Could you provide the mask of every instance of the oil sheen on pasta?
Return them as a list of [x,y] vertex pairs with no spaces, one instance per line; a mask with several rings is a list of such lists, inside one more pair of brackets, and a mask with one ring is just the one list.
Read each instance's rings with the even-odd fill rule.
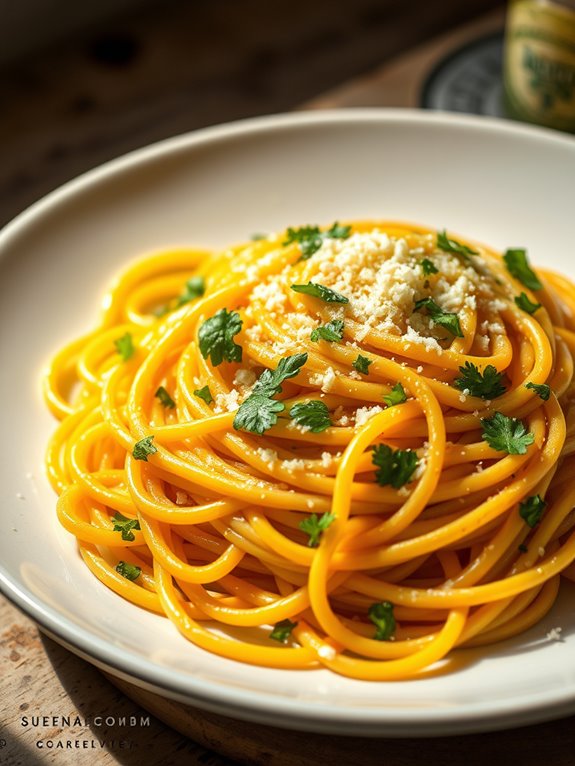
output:
[[96,329],[57,352],[45,376],[46,402],[60,422],[47,451],[47,470],[58,496],[58,519],[75,538],[84,562],[103,584],[137,606],[168,617],[185,637],[204,650],[247,663],[278,668],[326,668],[345,676],[372,681],[410,679],[457,648],[491,644],[523,632],[546,615],[557,595],[561,576],[574,576],[575,434],[572,379],[575,348],[575,286],[563,276],[529,266],[522,250],[503,255],[458,235],[395,222],[371,221],[289,229],[214,253],[192,248],[161,252],[134,262],[113,283]]

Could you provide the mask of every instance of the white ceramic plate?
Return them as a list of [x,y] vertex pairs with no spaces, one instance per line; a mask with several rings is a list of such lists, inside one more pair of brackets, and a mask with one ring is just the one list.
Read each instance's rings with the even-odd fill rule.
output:
[[[575,176],[575,140],[557,134],[488,120],[426,113],[365,110],[272,117],[205,130],[139,151],[85,175],[35,205],[0,233],[0,376],[1,447],[0,582],[3,592],[58,640],[96,664],[159,693],[237,717],[301,729],[362,735],[396,736],[455,733],[508,726],[559,716],[575,710],[575,616],[572,591],[564,590],[550,617],[521,637],[481,651],[460,651],[445,672],[402,683],[365,683],[322,672],[290,672],[251,667],[209,655],[187,643],[167,621],[124,602],[94,579],[79,559],[73,538],[56,523],[54,496],[43,474],[43,448],[55,424],[43,406],[40,393],[41,369],[53,350],[94,323],[103,292],[115,273],[144,252],[171,245],[192,244],[218,246],[247,238],[249,234],[299,224],[368,217],[400,218],[452,229],[499,247],[528,246],[532,260],[575,273],[573,258],[573,180]],[[548,630],[561,625],[564,642],[547,641]]]

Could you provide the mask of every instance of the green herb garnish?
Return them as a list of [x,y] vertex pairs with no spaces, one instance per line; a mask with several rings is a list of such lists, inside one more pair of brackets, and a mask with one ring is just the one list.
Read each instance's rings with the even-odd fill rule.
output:
[[543,286],[535,272],[531,268],[528,261],[525,249],[508,249],[502,257],[510,274],[528,288],[532,290],[540,290]]
[[531,315],[535,313],[541,306],[541,304],[532,302],[524,291],[520,295],[515,297],[514,300],[517,306],[522,310]]
[[329,342],[337,342],[343,340],[344,324],[343,320],[333,320],[312,330],[310,337],[311,341],[315,342],[322,340]]
[[264,370],[247,399],[242,403],[236,413],[232,426],[237,430],[245,430],[260,435],[277,423],[277,414],[285,409],[284,403],[271,398],[282,391],[281,385],[283,381],[298,374],[302,366],[306,363],[308,358],[306,353],[302,353],[281,359],[276,370]]
[[289,412],[290,416],[297,424],[308,428],[313,433],[318,433],[323,431],[332,425],[328,407],[324,402],[317,400],[313,400],[308,402],[302,402],[294,404]]
[[130,519],[124,516],[120,513],[116,512],[112,519],[114,523],[113,530],[121,532],[121,538],[125,541],[131,541],[135,540],[135,536],[132,531],[133,529],[140,530],[140,522],[136,519]]
[[120,561],[115,568],[117,572],[128,580],[133,581],[137,579],[140,575],[142,570],[139,566],[135,565],[122,561]]
[[317,547],[319,544],[320,538],[323,532],[332,524],[335,519],[335,515],[329,512],[325,512],[320,518],[314,513],[300,522],[298,526],[304,532],[309,535],[308,546],[311,547]]
[[520,503],[519,513],[522,518],[530,528],[535,527],[540,521],[546,507],[546,502],[538,495],[528,497],[525,501]]
[[525,454],[528,446],[534,442],[534,434],[528,431],[522,421],[518,419],[509,417],[497,411],[491,418],[487,418],[481,419],[483,432],[482,437],[493,449],[511,454]]
[[203,322],[199,330],[199,347],[204,359],[210,357],[213,366],[217,366],[225,360],[229,362],[242,362],[242,348],[233,341],[234,336],[240,332],[242,327],[242,320],[237,312],[230,312],[224,307],[212,317]]
[[419,263],[423,270],[423,274],[427,276],[429,275],[438,273],[439,271],[430,259],[424,258]]
[[452,253],[462,256],[467,259],[469,255],[477,255],[478,252],[461,243],[456,240],[452,239],[447,236],[446,229],[437,233],[437,247],[445,252]]
[[350,236],[351,230],[351,226],[347,225],[340,225],[337,221],[326,231],[322,233],[318,226],[304,226],[296,229],[289,227],[287,231],[287,238],[283,243],[284,246],[294,243],[299,243],[302,254],[300,260],[307,260],[320,248],[325,238],[335,238],[344,239]]
[[397,382],[393,387],[389,393],[383,396],[383,400],[387,405],[389,407],[405,402],[407,400],[407,396],[401,382]]
[[530,382],[524,385],[527,389],[531,389],[535,391],[540,398],[545,401],[549,400],[551,392],[550,386],[547,384],[538,384]]
[[272,639],[282,643],[287,643],[294,628],[298,626],[298,622],[293,622],[288,619],[285,619],[275,624],[275,625],[269,636]]
[[296,292],[319,298],[325,302],[339,303],[344,304],[349,303],[349,299],[341,294],[321,284],[312,282],[311,281],[306,284],[292,284],[290,288]]
[[369,372],[368,368],[374,361],[366,357],[361,355],[357,355],[359,356],[352,362],[352,366],[359,372],[368,376]]
[[114,344],[118,353],[124,362],[129,360],[135,354],[135,347],[133,343],[132,333],[126,332],[123,336],[115,340]]
[[454,380],[454,386],[461,391],[468,391],[470,395],[490,400],[498,397],[506,392],[506,387],[502,382],[504,375],[497,371],[496,367],[492,365],[487,365],[482,373],[475,364],[466,361],[465,365],[459,367],[460,376]]
[[187,303],[203,296],[205,292],[205,282],[204,278],[200,276],[190,278],[186,283],[185,287],[181,295],[176,300],[175,308],[178,308]]
[[194,395],[199,398],[203,400],[207,405],[211,404],[214,400],[208,385],[207,385],[202,388],[194,390]]
[[397,490],[410,481],[418,463],[417,452],[410,450],[395,450],[384,444],[373,447],[372,463],[379,469],[376,472],[376,480],[381,486],[390,485]]
[[394,605],[387,601],[374,603],[368,608],[368,618],[376,625],[375,640],[382,641],[389,640],[395,631],[396,627],[396,623],[393,612],[394,610]]
[[153,455],[158,451],[152,442],[155,436],[151,435],[144,438],[135,443],[133,450],[133,457],[137,460],[142,460],[146,462],[149,455]]
[[176,404],[166,389],[162,386],[160,386],[155,393],[155,397],[158,398],[163,406],[169,408],[175,408]]
[[434,323],[446,328],[450,332],[457,337],[463,338],[464,336],[461,329],[458,315],[456,313],[446,312],[438,306],[433,299],[429,297],[415,302],[415,310],[425,308]]

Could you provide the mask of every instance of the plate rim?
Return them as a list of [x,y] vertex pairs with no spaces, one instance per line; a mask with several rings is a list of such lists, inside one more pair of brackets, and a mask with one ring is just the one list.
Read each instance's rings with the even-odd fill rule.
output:
[[[234,688],[189,675],[178,677],[176,672],[149,661],[143,668],[140,660],[127,649],[116,647],[59,613],[22,585],[0,564],[0,590],[11,602],[39,625],[43,631],[73,652],[94,664],[137,685],[197,707],[241,719],[290,729],[361,736],[411,737],[441,736],[502,729],[557,718],[575,712],[575,686],[570,690],[555,690],[502,701],[467,703],[463,709],[454,706],[414,709],[409,707],[357,708],[316,703],[306,706],[304,701],[286,697],[273,698],[266,692]],[[0,230],[0,261],[14,239],[30,225],[41,220],[78,193],[88,192],[103,182],[162,157],[246,135],[315,125],[350,124],[370,122],[461,127],[466,130],[512,135],[562,146],[575,153],[575,139],[550,129],[506,122],[496,118],[406,109],[357,108],[288,113],[250,118],[199,129],[156,142],[113,159],[76,177],[38,200]]]

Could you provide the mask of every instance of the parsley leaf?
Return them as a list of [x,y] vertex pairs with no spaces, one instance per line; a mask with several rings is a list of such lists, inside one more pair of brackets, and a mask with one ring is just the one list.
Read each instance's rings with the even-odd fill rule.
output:
[[349,303],[349,299],[341,294],[321,284],[309,281],[307,285],[301,284],[292,284],[290,288],[296,292],[319,298],[325,302],[330,302],[346,304]]
[[126,332],[123,336],[115,340],[114,344],[118,353],[124,362],[129,360],[135,354],[135,347],[133,343],[132,333]]
[[517,306],[522,310],[526,312],[531,315],[535,313],[541,306],[541,304],[532,302],[524,291],[520,295],[515,297],[514,300]]
[[521,517],[529,527],[533,528],[539,523],[546,507],[546,502],[538,495],[528,497],[525,501],[520,503],[520,507],[519,512]]
[[213,366],[217,366],[225,360],[229,362],[242,362],[242,348],[233,342],[233,337],[241,331],[242,325],[242,320],[237,312],[230,312],[224,307],[212,317],[203,322],[199,330],[199,347],[204,359],[210,357]]
[[424,258],[419,263],[423,270],[423,274],[427,276],[429,275],[438,273],[438,270],[431,260]]
[[277,423],[277,413],[281,412],[285,409],[285,405],[280,401],[270,398],[266,395],[255,394],[251,394],[240,406],[236,413],[233,423],[234,429],[247,431],[261,435]]
[[444,252],[453,253],[462,256],[467,259],[469,255],[477,255],[478,251],[473,250],[467,246],[462,244],[456,240],[449,238],[448,237],[445,229],[437,233],[437,247]]
[[546,401],[550,398],[551,390],[549,384],[538,384],[530,382],[525,384],[525,388],[534,390],[537,394],[542,400]]
[[201,399],[205,401],[209,406],[214,400],[212,396],[208,384],[202,388],[194,390],[194,395]]
[[275,625],[269,636],[272,639],[282,643],[286,643],[290,637],[293,630],[298,624],[298,622],[293,622],[288,619],[285,619],[275,624]]
[[284,246],[295,242],[299,244],[302,253],[301,260],[307,260],[320,248],[324,239],[329,238],[335,238],[344,239],[350,236],[351,230],[351,226],[347,225],[340,225],[337,221],[326,231],[322,233],[318,226],[312,226],[308,225],[296,229],[289,227],[287,231],[287,238],[283,243]]
[[396,627],[396,622],[393,613],[394,605],[387,601],[374,603],[368,608],[368,618],[376,625],[375,640],[382,641],[389,640],[395,631]]
[[528,288],[532,290],[540,290],[543,286],[536,274],[529,265],[525,249],[508,249],[502,257],[510,274]]
[[426,308],[429,315],[435,324],[439,325],[446,328],[450,332],[457,337],[463,338],[464,336],[461,329],[457,313],[446,312],[437,305],[433,299],[429,297],[415,302],[414,308],[418,310],[422,308]]
[[127,579],[131,581],[135,580],[139,577],[141,573],[141,569],[139,566],[135,565],[122,561],[120,561],[115,568],[117,572]]
[[125,541],[131,541],[135,540],[135,536],[132,531],[132,529],[140,530],[140,524],[138,519],[130,519],[124,516],[120,513],[116,512],[112,519],[114,523],[113,530],[121,532],[121,538]]
[[368,376],[369,372],[369,367],[373,361],[366,357],[361,355],[357,355],[359,356],[352,362],[352,366],[359,372]]
[[277,423],[277,414],[285,409],[284,403],[271,398],[282,391],[281,385],[284,380],[291,378],[298,374],[301,368],[307,361],[307,353],[301,353],[286,358],[282,358],[275,370],[266,369],[262,372],[251,393],[240,406],[236,413],[233,423],[234,429],[238,430],[242,429],[260,435]]
[[155,454],[158,450],[152,443],[154,436],[152,435],[139,440],[134,446],[132,455],[137,460],[142,460],[147,462],[148,455]]
[[341,341],[343,338],[344,324],[343,320],[333,320],[324,325],[322,325],[312,331],[310,335],[310,340],[316,342],[320,340],[320,339],[329,342]]
[[528,446],[534,442],[534,433],[528,432],[524,424],[521,420],[509,417],[497,411],[491,418],[483,418],[481,421],[483,432],[482,437],[493,449],[511,454],[525,454]]
[[376,472],[376,480],[381,486],[390,485],[397,490],[410,481],[413,474],[417,466],[418,460],[416,452],[411,450],[395,450],[384,444],[373,447],[372,463],[379,468]]
[[314,513],[300,522],[298,526],[304,532],[309,535],[308,546],[311,547],[318,547],[322,532],[328,528],[332,524],[335,519],[335,515],[329,512],[325,512],[320,518]]
[[401,382],[397,382],[393,387],[389,393],[383,396],[383,400],[387,405],[389,407],[405,402],[407,400],[407,396]]
[[482,373],[474,363],[466,362],[464,366],[459,367],[460,376],[454,380],[454,386],[461,391],[469,391],[470,395],[490,400],[498,397],[506,392],[506,386],[502,383],[503,373],[498,372],[494,365],[487,365]]
[[164,407],[171,408],[175,408],[176,404],[166,389],[162,385],[156,391],[155,395],[160,401]]
[[186,283],[185,287],[181,295],[176,300],[175,308],[178,308],[191,301],[203,296],[205,292],[205,279],[201,276],[191,277]]
[[300,369],[307,361],[308,357],[307,353],[301,353],[280,359],[277,368],[274,370],[267,369],[263,371],[253,389],[253,394],[262,394],[270,397],[281,392],[281,385],[284,380],[294,377],[299,373]]
[[318,433],[323,431],[332,425],[327,405],[323,402],[318,400],[314,400],[307,402],[300,402],[293,405],[289,412],[290,416],[298,424],[309,428],[312,433]]

